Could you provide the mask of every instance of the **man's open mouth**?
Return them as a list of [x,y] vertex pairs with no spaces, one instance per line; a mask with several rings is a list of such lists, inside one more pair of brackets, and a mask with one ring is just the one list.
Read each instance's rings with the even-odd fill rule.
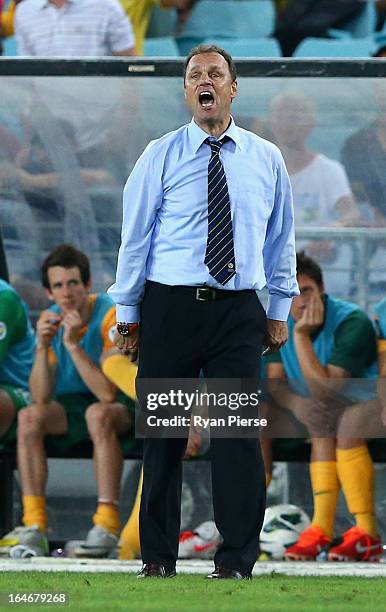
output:
[[202,91],[199,95],[199,101],[200,105],[204,108],[208,108],[211,107],[214,103],[214,98],[213,94],[209,91]]

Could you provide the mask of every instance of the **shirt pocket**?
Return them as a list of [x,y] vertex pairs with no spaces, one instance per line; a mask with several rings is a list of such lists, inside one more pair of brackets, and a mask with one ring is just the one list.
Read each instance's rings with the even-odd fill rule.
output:
[[239,185],[238,194],[236,201],[236,214],[239,224],[263,228],[266,224],[272,211],[273,203],[273,199],[272,190],[265,186],[257,183],[256,185],[246,183],[243,185]]

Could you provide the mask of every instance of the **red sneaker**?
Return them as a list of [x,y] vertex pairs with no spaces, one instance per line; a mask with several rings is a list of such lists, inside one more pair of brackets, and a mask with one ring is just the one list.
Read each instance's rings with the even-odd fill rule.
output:
[[296,544],[288,548],[284,555],[284,559],[288,561],[310,561],[315,559],[324,546],[328,544],[331,540],[318,525],[312,525],[302,532]]
[[328,559],[331,561],[357,561],[378,562],[383,553],[383,548],[380,538],[374,538],[362,529],[355,525],[343,534],[343,541],[338,545],[331,548],[328,553]]

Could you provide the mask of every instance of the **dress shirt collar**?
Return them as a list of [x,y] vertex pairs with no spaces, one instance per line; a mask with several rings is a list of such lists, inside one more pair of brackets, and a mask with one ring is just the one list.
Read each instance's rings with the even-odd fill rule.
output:
[[[50,0],[40,0],[40,8],[43,9],[48,7],[51,5],[57,8]],[[77,0],[67,0],[66,4],[72,4],[77,2]],[[64,6],[66,6],[65,4]]]
[[[203,130],[196,123],[193,118],[188,126],[188,139],[193,152],[196,153],[200,147],[208,137],[208,133]],[[242,147],[239,131],[237,127],[234,122],[232,116],[230,123],[226,131],[222,134],[219,139],[220,141],[223,136],[227,135],[235,144],[241,151]]]

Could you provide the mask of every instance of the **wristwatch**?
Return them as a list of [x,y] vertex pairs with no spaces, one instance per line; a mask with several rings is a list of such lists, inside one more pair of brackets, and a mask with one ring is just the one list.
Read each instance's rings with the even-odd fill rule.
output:
[[135,330],[139,328],[139,323],[133,323],[117,322],[117,323],[116,327],[118,332],[121,336],[126,337],[130,336]]

